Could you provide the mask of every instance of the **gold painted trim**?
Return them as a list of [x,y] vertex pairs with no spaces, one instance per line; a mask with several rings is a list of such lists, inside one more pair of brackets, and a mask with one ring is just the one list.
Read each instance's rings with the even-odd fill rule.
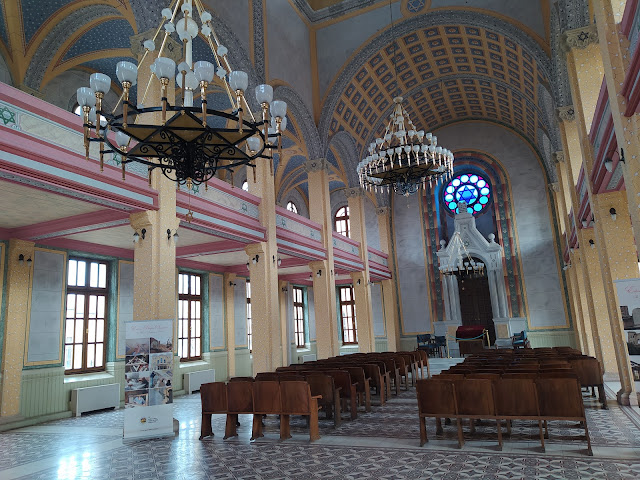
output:
[[126,260],[118,260],[118,286],[116,306],[116,325],[115,348],[115,359],[124,359],[126,355],[118,355],[118,342],[119,338],[120,316],[120,299],[121,283],[120,279],[121,267],[122,264],[130,264],[135,265],[135,262]]
[[[64,324],[66,301],[66,287],[68,256],[66,251],[61,251],[38,247],[34,247],[34,264],[31,268],[28,290],[28,301],[26,317],[27,323],[26,323],[23,366],[28,366],[51,365],[63,362],[64,328]],[[34,362],[28,362],[28,353],[30,326],[31,312],[33,289],[33,272],[35,268],[35,252],[37,251],[57,254],[63,256],[63,269],[62,276],[63,276],[61,296],[60,325],[59,354],[57,360],[49,360]]]
[[211,280],[212,277],[221,277],[223,281],[222,284],[222,299],[223,327],[226,329],[226,324],[225,305],[224,298],[225,294],[224,275],[216,273],[209,273],[209,350],[212,351],[215,349],[227,349],[226,340],[226,334],[224,334],[225,330],[223,332],[223,340],[224,344],[220,346],[213,345],[211,341],[212,335],[211,313],[212,309],[211,286],[212,285]]

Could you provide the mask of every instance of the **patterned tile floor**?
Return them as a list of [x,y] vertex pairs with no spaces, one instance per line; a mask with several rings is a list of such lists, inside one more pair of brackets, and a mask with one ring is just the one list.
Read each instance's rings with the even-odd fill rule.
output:
[[124,444],[122,440],[123,410],[100,412],[15,430],[0,434],[0,479],[48,480],[63,479],[130,480],[271,479],[303,479],[312,478],[335,479],[412,479],[423,478],[446,479],[510,479],[514,478],[575,479],[640,479],[640,416],[629,407],[623,409],[610,400],[610,410],[602,410],[590,397],[585,397],[594,457],[586,457],[586,445],[576,424],[559,422],[551,425],[546,454],[540,451],[536,430],[524,422],[515,424],[511,437],[505,437],[504,451],[498,452],[495,429],[487,422],[477,427],[472,436],[465,425],[466,444],[458,451],[454,426],[446,427],[443,435],[436,436],[434,421],[428,423],[429,444],[420,448],[415,390],[411,389],[392,399],[385,407],[374,406],[371,413],[360,413],[355,421],[345,420],[339,429],[334,429],[331,421],[320,419],[321,440],[309,445],[305,422],[299,418],[292,421],[293,438],[284,442],[278,440],[278,418],[268,417],[265,423],[265,437],[255,442],[249,442],[251,416],[240,416],[239,437],[223,441],[224,416],[213,417],[215,437],[199,441],[200,417],[200,402],[198,394],[176,398],[173,415],[179,422],[179,433],[175,438],[147,440]]

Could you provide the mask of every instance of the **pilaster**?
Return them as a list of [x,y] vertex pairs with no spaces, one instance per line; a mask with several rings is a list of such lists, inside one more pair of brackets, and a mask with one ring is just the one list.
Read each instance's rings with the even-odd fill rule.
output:
[[236,373],[235,363],[235,346],[235,311],[234,290],[236,275],[235,273],[224,273],[223,278],[224,300],[225,323],[226,327],[225,331],[227,352],[227,372],[229,378],[234,377]]
[[[389,350],[394,351],[398,350],[399,328],[399,322],[397,316],[397,300],[394,279],[382,280],[382,290],[384,310],[385,328],[387,336],[387,345]],[[390,219],[389,207],[379,207],[376,211],[378,223],[381,251],[386,252],[391,258],[391,242]]]
[[[24,363],[25,345],[27,334],[27,319],[29,311],[30,293],[32,278],[32,264],[25,260],[34,258],[34,243],[16,239],[10,239],[8,248],[7,263],[4,345],[3,349],[1,386],[0,393],[0,417],[18,416],[20,412],[22,381],[22,371]],[[24,256],[21,263],[20,255]]]
[[[590,312],[587,298],[590,294],[589,289],[584,280],[586,273],[584,263],[579,249],[575,250],[570,253],[571,271],[574,279],[576,303],[576,310],[581,316],[584,327],[584,337],[586,340],[586,349],[583,349],[583,353],[598,358],[602,365],[602,357],[600,344],[597,335],[597,327],[594,319],[590,316]],[[597,336],[594,340],[594,334]]]

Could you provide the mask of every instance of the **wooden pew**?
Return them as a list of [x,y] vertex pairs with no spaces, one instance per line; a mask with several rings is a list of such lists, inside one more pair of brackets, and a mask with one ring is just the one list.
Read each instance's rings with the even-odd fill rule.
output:
[[283,381],[279,383],[280,388],[282,407],[281,411],[280,432],[280,436],[281,440],[291,438],[290,429],[290,415],[301,415],[309,417],[309,423],[310,441],[312,442],[320,438],[318,420],[318,402],[319,396],[312,396],[308,382],[302,381]]
[[592,396],[595,396],[593,389],[597,386],[599,394],[599,400],[603,408],[607,410],[606,393],[605,395],[603,376],[602,370],[599,362],[596,358],[590,357],[581,357],[570,359],[569,361],[579,380],[580,384],[583,388],[587,387],[591,387],[592,391]]
[[455,394],[457,409],[457,413],[461,418],[470,418],[471,434],[475,429],[474,419],[495,419],[497,427],[498,447],[502,451],[502,433],[500,421],[496,416],[494,387],[491,379],[477,379],[468,378],[454,381],[455,385]]
[[534,378],[504,378],[495,383],[496,416],[500,419],[505,419],[507,423],[507,433],[511,435],[511,420],[533,420],[538,422],[540,440],[543,453],[545,450],[544,437],[542,427],[542,420],[540,415],[539,402]]
[[370,380],[366,375],[363,367],[353,365],[343,364],[340,368],[349,372],[352,382],[356,384],[356,393],[359,398],[359,404],[365,406],[365,412],[371,412],[370,382]]
[[215,382],[201,385],[200,390],[202,410],[201,433],[199,439],[201,440],[206,437],[214,435],[212,428],[212,414],[227,414],[228,409],[227,402],[227,391],[225,382]]
[[257,381],[252,384],[253,388],[253,424],[251,441],[263,436],[262,429],[263,416],[270,414],[280,415],[282,410],[280,382],[276,380],[260,380]]
[[305,374],[305,378],[310,387],[312,396],[321,396],[318,400],[318,405],[326,411],[327,419],[333,417],[334,423],[334,428],[340,427],[341,421],[341,414],[340,387],[335,386],[333,377],[324,373],[311,371]]
[[370,380],[370,387],[375,388],[376,395],[379,395],[380,406],[383,406],[385,402],[385,397],[386,391],[384,375],[381,373],[379,365],[374,363],[366,363],[362,365],[365,372],[365,374]]
[[238,414],[253,414],[253,381],[244,380],[235,380],[231,379],[227,385],[227,397],[228,407],[224,440],[237,435]]
[[426,429],[426,418],[436,418],[437,432],[441,432],[440,418],[455,418],[457,422],[458,438],[458,447],[462,448],[464,441],[461,422],[457,408],[455,388],[453,381],[439,379],[435,377],[431,379],[418,380],[416,388],[418,404],[420,427],[420,447],[429,441],[428,440]]

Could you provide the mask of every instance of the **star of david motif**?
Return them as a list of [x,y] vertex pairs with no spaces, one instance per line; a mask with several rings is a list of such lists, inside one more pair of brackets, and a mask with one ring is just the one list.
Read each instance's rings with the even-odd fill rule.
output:
[[460,186],[456,192],[456,196],[459,201],[464,201],[468,204],[472,204],[477,200],[478,196],[478,192],[476,188],[472,185],[467,184]]
[[408,0],[407,5],[407,10],[412,13],[417,13],[419,12],[423,9],[425,5],[425,1],[423,0]]
[[578,36],[578,39],[583,42],[589,38],[589,34],[586,32],[582,31]]
[[11,110],[6,107],[2,106],[1,108],[0,106],[0,118],[5,126],[9,124],[15,124],[16,122],[15,112]]

